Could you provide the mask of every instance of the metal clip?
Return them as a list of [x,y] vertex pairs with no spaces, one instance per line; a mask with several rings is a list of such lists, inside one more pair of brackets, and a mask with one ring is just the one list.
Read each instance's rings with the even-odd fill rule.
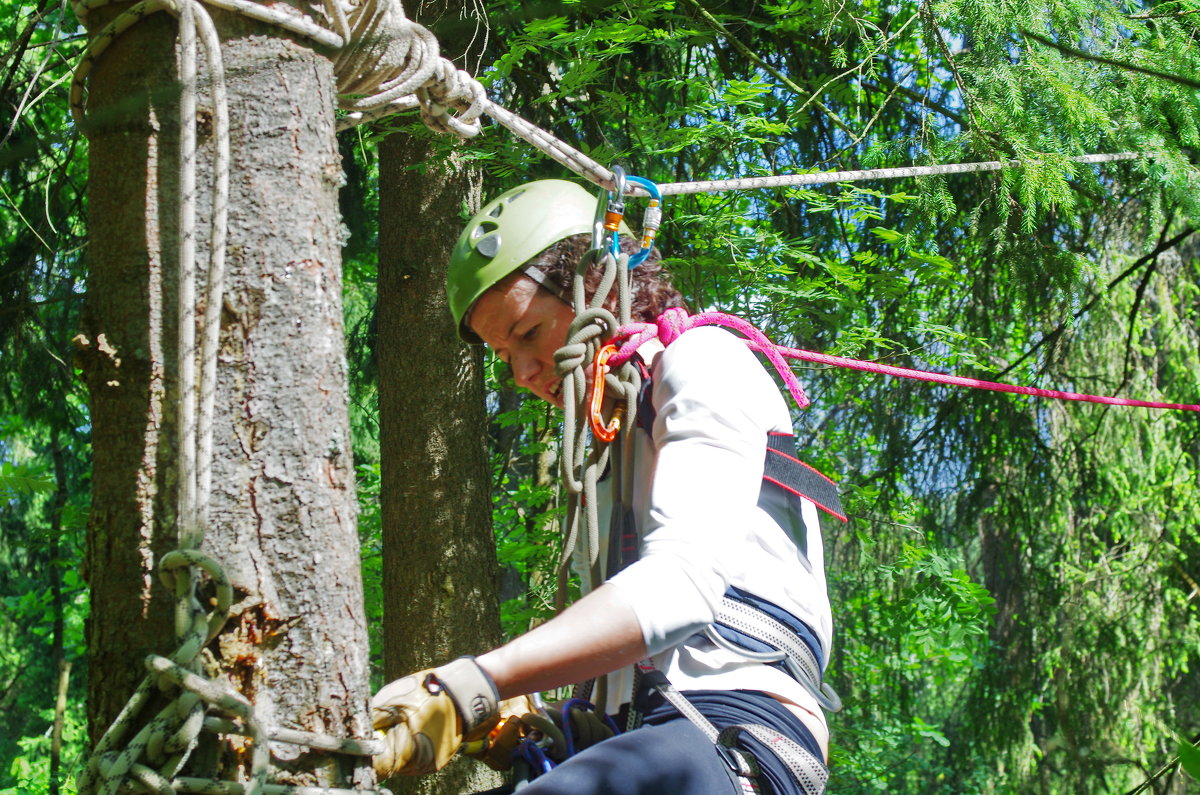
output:
[[629,176],[626,181],[637,185],[647,191],[651,196],[643,217],[641,246],[640,250],[630,257],[628,266],[631,270],[643,263],[652,251],[657,232],[661,224],[662,212],[660,205],[662,196],[658,186],[649,180],[641,177]]
[[590,404],[589,419],[593,434],[599,441],[608,443],[614,440],[620,428],[624,407],[620,405],[615,409],[611,421],[606,425],[602,415],[602,407],[605,385],[605,376],[609,372],[608,359],[619,350],[617,345],[610,343],[597,350],[593,362],[593,379]]

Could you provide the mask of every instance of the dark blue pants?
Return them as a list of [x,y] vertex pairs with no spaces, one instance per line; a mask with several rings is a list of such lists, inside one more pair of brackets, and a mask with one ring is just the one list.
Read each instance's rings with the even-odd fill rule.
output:
[[[583,751],[519,789],[519,795],[733,795],[739,791],[729,776],[728,768],[704,733],[657,696],[653,697],[642,728],[612,738]],[[821,750],[808,729],[778,701],[761,693],[744,691],[690,691],[684,695],[719,729],[735,724],[756,723],[772,727],[810,750],[819,759]],[[758,779],[764,793],[779,795],[804,795],[785,767],[770,750],[743,733],[741,746],[755,756],[764,774]],[[513,791],[509,788],[493,791],[494,795]]]

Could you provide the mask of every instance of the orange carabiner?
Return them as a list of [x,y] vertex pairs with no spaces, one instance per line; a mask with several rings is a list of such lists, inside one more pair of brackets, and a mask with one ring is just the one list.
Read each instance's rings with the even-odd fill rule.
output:
[[593,363],[593,379],[591,395],[589,419],[594,436],[599,440],[606,443],[613,441],[618,433],[621,423],[622,407],[618,406],[610,422],[606,426],[602,414],[602,407],[605,384],[605,375],[609,372],[608,359],[619,350],[616,344],[608,344],[599,349],[595,355]]

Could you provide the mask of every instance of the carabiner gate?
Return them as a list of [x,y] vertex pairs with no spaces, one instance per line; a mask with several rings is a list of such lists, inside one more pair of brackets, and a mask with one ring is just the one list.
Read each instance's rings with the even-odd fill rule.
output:
[[626,181],[637,185],[645,190],[651,195],[643,217],[641,246],[640,250],[631,256],[627,266],[632,269],[643,263],[652,251],[657,232],[661,224],[662,213],[661,206],[661,192],[656,184],[649,180],[641,177],[629,176]]
[[[597,208],[593,223],[592,249],[611,252],[615,258],[619,253],[619,229],[624,213],[624,194],[626,183],[626,176],[623,167],[615,164],[612,168],[615,190],[611,191],[601,188],[598,194]],[[607,238],[608,244],[604,245]]]
[[593,362],[593,379],[590,404],[589,420],[594,437],[602,442],[608,443],[614,440],[620,428],[624,405],[618,405],[609,424],[604,422],[602,411],[606,375],[609,371],[608,359],[619,350],[616,344],[610,343],[597,350]]

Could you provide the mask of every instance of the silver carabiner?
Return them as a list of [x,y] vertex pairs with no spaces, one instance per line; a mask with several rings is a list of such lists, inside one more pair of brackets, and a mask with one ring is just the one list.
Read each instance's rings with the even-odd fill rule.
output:
[[[592,248],[597,250],[617,252],[618,246],[618,229],[624,214],[624,194],[626,186],[626,175],[622,166],[615,164],[612,168],[615,190],[609,191],[603,187],[599,190],[596,213],[593,224]],[[605,240],[609,232],[613,235],[613,243],[605,247]]]

